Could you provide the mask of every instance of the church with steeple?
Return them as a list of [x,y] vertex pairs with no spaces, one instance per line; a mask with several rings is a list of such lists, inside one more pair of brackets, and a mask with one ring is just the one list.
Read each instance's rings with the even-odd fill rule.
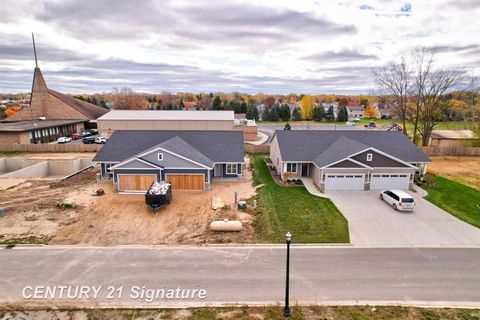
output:
[[55,141],[62,136],[68,136],[74,133],[79,133],[86,128],[92,128],[96,127],[96,119],[109,111],[109,110],[48,88],[45,81],[42,73],[38,65],[34,38],[32,33],[32,38],[34,46],[35,61],[35,65],[31,94],[30,105],[14,114],[0,124],[0,143],[46,143]]

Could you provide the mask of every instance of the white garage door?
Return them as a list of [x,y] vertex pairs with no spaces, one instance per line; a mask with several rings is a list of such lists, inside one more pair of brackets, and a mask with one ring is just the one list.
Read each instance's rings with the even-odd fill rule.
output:
[[379,173],[377,174],[372,174],[370,189],[373,190],[396,189],[408,189],[410,181],[410,174],[395,174]]
[[327,174],[325,180],[325,190],[350,190],[348,191],[357,190],[364,190],[364,175],[355,174],[344,174],[340,175],[336,174]]

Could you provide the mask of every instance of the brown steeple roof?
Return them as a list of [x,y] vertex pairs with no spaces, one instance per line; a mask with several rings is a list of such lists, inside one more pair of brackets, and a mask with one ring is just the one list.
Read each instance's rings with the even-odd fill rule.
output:
[[90,119],[96,119],[109,111],[108,109],[92,104],[82,100],[78,99],[72,97],[53,90],[48,88],[48,92],[70,106],[74,108],[78,111],[86,115]]

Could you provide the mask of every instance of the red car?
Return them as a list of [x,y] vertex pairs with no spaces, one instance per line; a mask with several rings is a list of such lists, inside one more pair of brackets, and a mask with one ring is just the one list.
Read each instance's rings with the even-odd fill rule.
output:
[[72,140],[75,140],[80,139],[80,135],[75,133],[70,136]]

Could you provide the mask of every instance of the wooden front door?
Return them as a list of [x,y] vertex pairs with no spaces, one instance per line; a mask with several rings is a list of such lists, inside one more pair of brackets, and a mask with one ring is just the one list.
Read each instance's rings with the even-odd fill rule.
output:
[[172,190],[204,190],[204,178],[205,178],[203,174],[199,175],[174,175],[166,174],[166,181],[172,184]]
[[119,174],[118,177],[118,187],[119,191],[144,191],[146,192],[152,183],[157,180],[157,174],[129,175],[123,175]]

